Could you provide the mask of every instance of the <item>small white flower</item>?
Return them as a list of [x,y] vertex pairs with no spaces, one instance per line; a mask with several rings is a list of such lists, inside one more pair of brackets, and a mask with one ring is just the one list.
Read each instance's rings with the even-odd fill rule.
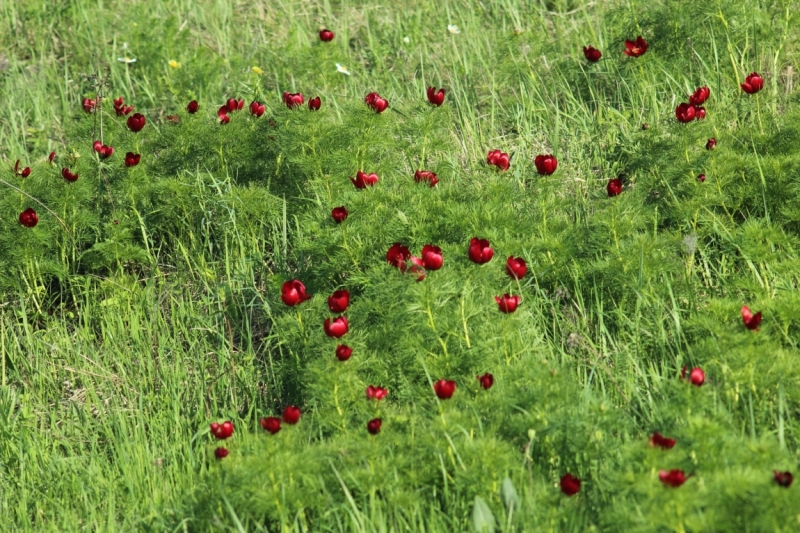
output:
[[120,62],[128,64],[133,63],[134,63],[138,60],[136,58],[132,58],[125,56],[127,57],[119,57],[116,59]]
[[406,35],[403,39],[404,42],[408,44],[409,42],[410,44],[410,38],[407,36]]
[[338,63],[336,63],[337,72],[350,76],[351,74],[347,68]]
[[457,25],[452,25],[452,24],[447,26],[448,31],[452,34],[459,34],[460,32],[460,30]]

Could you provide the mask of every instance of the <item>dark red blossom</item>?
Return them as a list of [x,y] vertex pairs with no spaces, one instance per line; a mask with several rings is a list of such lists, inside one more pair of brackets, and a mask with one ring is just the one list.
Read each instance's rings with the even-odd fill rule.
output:
[[672,449],[676,443],[675,439],[666,438],[658,432],[654,432],[651,436],[648,442],[650,446],[657,447],[664,449]]
[[686,123],[690,122],[695,119],[696,110],[694,106],[690,104],[686,103],[681,103],[676,107],[675,114],[678,121],[682,123]]
[[581,480],[569,473],[567,473],[561,478],[560,482],[560,486],[561,490],[564,494],[568,496],[572,496],[576,494],[580,491],[581,487]]
[[320,109],[321,105],[321,99],[319,96],[312,98],[309,99],[308,104],[309,110],[313,111],[317,111]]
[[445,89],[443,88],[439,89],[437,93],[436,87],[427,87],[427,98],[430,104],[434,106],[441,106],[444,101],[445,97]]
[[220,460],[228,456],[229,452],[226,448],[222,447],[219,447],[215,449],[214,454],[216,458],[216,459]]
[[706,102],[710,95],[710,90],[707,86],[703,86],[696,89],[693,94],[689,98],[689,103],[693,105],[697,106],[701,105]]
[[648,46],[647,42],[641,37],[643,36],[638,36],[635,41],[627,40],[625,42],[625,49],[623,52],[630,57],[639,57],[647,52]]
[[31,208],[27,208],[19,214],[19,223],[23,226],[29,228],[33,228],[38,224],[39,220],[38,216],[35,210]]
[[340,206],[332,209],[331,214],[332,218],[336,223],[340,223],[346,219],[349,215],[348,211],[345,206]]
[[135,154],[131,152],[127,152],[125,158],[125,167],[131,167],[135,166],[139,164],[141,158],[140,154]]
[[782,472],[778,471],[774,471],[774,478],[777,484],[781,486],[786,488],[790,487],[793,481],[793,477],[792,473],[788,471]]
[[584,46],[583,51],[585,58],[590,62],[594,63],[600,60],[602,56],[601,51],[597,49],[590,45],[591,46]]
[[744,92],[748,94],[754,94],[760,91],[763,87],[764,82],[762,77],[755,72],[753,72],[747,76],[744,83],[741,84],[741,87]]
[[290,280],[283,283],[281,290],[281,300],[288,306],[292,307],[301,303],[311,298],[311,296],[306,293],[306,289],[303,283],[298,280]]
[[527,272],[527,266],[525,261],[521,258],[517,257],[509,256],[506,263],[506,273],[514,279],[518,280],[523,278]]
[[468,250],[468,256],[471,261],[478,264],[484,264],[490,261],[493,257],[494,251],[490,246],[488,239],[480,239],[475,237],[471,239]]
[[282,421],[287,424],[292,425],[296,424],[299,420],[301,415],[301,410],[295,406],[291,405],[286,407],[283,413],[282,417]]
[[659,473],[659,478],[662,483],[667,486],[675,488],[681,486],[685,482],[688,477],[685,474],[683,470],[674,469],[667,471],[662,469]]
[[114,100],[113,101],[113,105],[115,112],[117,116],[126,116],[132,112],[136,108],[133,106],[126,106],[124,103],[124,98],[121,96]]
[[389,390],[381,387],[376,387],[370,384],[366,389],[366,396],[368,400],[374,399],[380,401],[388,395]]
[[408,269],[409,274],[416,276],[416,281],[420,282],[424,280],[426,276],[426,269],[425,271],[423,260],[415,256],[411,256],[409,260],[412,264]]
[[332,321],[328,318],[325,319],[323,326],[325,334],[330,337],[336,338],[340,338],[348,332],[349,326],[347,318],[342,316],[336,318]]
[[440,248],[431,244],[427,244],[422,247],[421,256],[422,266],[427,270],[433,271],[438,270],[443,266],[443,255]]
[[215,422],[215,423],[210,424],[210,430],[212,435],[219,440],[223,440],[228,438],[232,436],[234,432],[234,424],[230,421],[226,421],[221,424]]
[[141,113],[136,113],[129,117],[127,121],[127,125],[129,129],[133,132],[138,132],[142,130],[146,123],[146,119]]
[[375,92],[370,92],[365,98],[365,103],[374,111],[379,114],[386,110],[389,106],[388,101]]
[[695,112],[695,120],[701,120],[705,119],[706,115],[706,111],[704,107],[695,105],[694,107],[693,105]]
[[622,193],[623,188],[623,184],[621,178],[615,178],[608,181],[607,188],[607,193],[609,197],[614,197]]
[[743,305],[741,309],[741,314],[743,322],[746,328],[757,332],[761,321],[763,313],[759,312],[754,315],[747,305]]
[[494,380],[492,373],[484,373],[486,374],[477,377],[480,383],[481,387],[487,390],[493,386]]
[[244,103],[244,99],[239,99],[231,98],[226,102],[225,106],[228,112],[234,112],[243,109]]
[[227,105],[222,105],[218,110],[217,114],[220,121],[220,124],[227,124],[230,122],[230,118],[228,115],[229,110]]
[[406,262],[411,255],[410,251],[408,247],[396,241],[388,250],[386,256],[386,261],[391,265],[399,269],[404,272],[406,268]]
[[250,103],[249,109],[252,115],[256,117],[260,117],[264,114],[265,110],[265,106],[258,101],[254,101]]
[[114,152],[114,148],[103,144],[99,141],[95,141],[93,144],[93,148],[99,155],[101,159],[106,159],[111,156]]
[[[705,380],[705,373],[700,367],[696,367],[691,369],[689,373],[689,381],[694,385],[699,387],[703,385]],[[687,367],[683,366],[681,370],[681,378],[686,380]]]
[[14,172],[18,175],[23,178],[27,178],[30,175],[31,171],[30,167],[25,167],[21,169],[20,168],[20,160],[18,159],[15,164],[14,168]]
[[327,300],[329,309],[334,313],[342,313],[346,311],[349,305],[350,294],[348,290],[344,289],[335,291]]
[[379,179],[376,173],[367,174],[359,170],[357,173],[356,178],[349,178],[355,187],[359,189],[363,189],[368,186],[372,187],[379,181]]
[[538,155],[534,161],[537,171],[541,175],[552,175],[556,170],[558,165],[558,161],[554,156],[550,155]]
[[53,151],[49,154],[48,159],[49,163],[53,163],[56,157],[56,153],[57,152]]
[[62,168],[61,174],[64,179],[69,182],[73,182],[77,180],[79,176],[77,173],[72,173],[69,169],[65,167],[66,168]]
[[705,182],[706,178],[705,174],[702,173],[697,176],[697,180],[702,183]]
[[193,114],[197,112],[199,109],[199,105],[197,101],[196,100],[192,100],[187,106],[187,111],[189,114]]
[[305,101],[304,97],[302,93],[294,93],[284,92],[282,97],[285,105],[290,109],[301,106]]
[[506,171],[510,165],[510,158],[508,154],[496,149],[491,151],[487,155],[487,161],[489,165],[495,166],[502,171]]
[[96,102],[94,99],[84,98],[82,101],[82,106],[85,112],[87,113],[91,113],[95,110],[96,106]]
[[517,295],[512,296],[506,293],[502,296],[495,296],[495,300],[498,306],[499,310],[503,313],[514,313],[516,310],[520,302],[520,297]]
[[335,352],[336,358],[340,361],[346,361],[352,356],[353,349],[348,346],[344,345],[338,345]]
[[280,431],[281,427],[281,421],[278,417],[269,416],[271,417],[261,418],[259,422],[262,428],[266,431],[272,434],[275,434]]
[[379,417],[371,420],[367,424],[367,429],[370,434],[375,435],[379,433],[381,429],[382,421]]
[[322,29],[319,33],[319,37],[321,41],[325,42],[329,42],[333,40],[335,35],[334,32],[331,31],[327,29]]
[[434,187],[439,181],[437,175],[433,172],[425,170],[417,170],[414,176],[415,182],[419,183],[424,181],[428,183],[430,187]]
[[716,139],[712,137],[713,138],[709,138],[706,144],[706,149],[712,151],[710,150],[715,150],[717,143]]
[[438,398],[443,400],[452,398],[453,395],[456,389],[456,382],[452,380],[439,379],[433,386],[435,393]]

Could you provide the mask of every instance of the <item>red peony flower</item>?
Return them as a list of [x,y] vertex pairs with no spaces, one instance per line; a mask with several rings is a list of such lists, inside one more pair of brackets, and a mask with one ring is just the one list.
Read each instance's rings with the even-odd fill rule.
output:
[[694,107],[695,115],[695,120],[701,120],[705,119],[706,115],[706,111],[704,107],[698,106],[692,106]]
[[281,290],[281,299],[286,305],[292,307],[301,303],[311,298],[311,296],[306,293],[306,289],[303,283],[298,280],[290,280],[283,283]]
[[48,157],[49,163],[53,163],[56,157],[56,152],[54,151],[52,151],[49,155]]
[[638,36],[635,41],[627,40],[625,42],[625,47],[624,53],[630,57],[639,57],[647,52],[648,46],[647,42],[640,36]]
[[141,113],[136,113],[129,117],[127,121],[127,125],[129,129],[133,132],[138,132],[142,130],[146,123],[146,119]]
[[706,178],[705,174],[702,174],[702,173],[697,176],[697,180],[702,183],[706,180]]
[[664,449],[672,449],[676,443],[675,439],[666,438],[659,433],[655,431],[650,438],[648,442],[650,446],[657,447]]
[[187,106],[187,112],[191,114],[193,114],[197,112],[199,108],[199,104],[196,100],[192,100]]
[[659,478],[662,483],[667,486],[672,487],[679,487],[686,481],[687,477],[682,470],[673,469],[668,471],[662,469],[659,473]]
[[753,72],[747,76],[744,83],[741,84],[741,87],[744,92],[748,94],[754,94],[760,91],[763,87],[764,82],[762,77],[755,72]]
[[481,376],[477,376],[482,388],[487,390],[492,387],[494,380],[492,373],[486,373]]
[[386,259],[388,263],[404,272],[406,268],[406,262],[409,258],[411,256],[410,251],[406,246],[396,241],[389,249],[386,255]]
[[621,194],[623,189],[623,185],[622,180],[618,178],[614,178],[609,181],[607,185],[607,193],[609,197],[613,197]]
[[82,101],[82,106],[85,112],[87,113],[91,113],[95,110],[96,106],[96,102],[94,99],[84,98]]
[[525,261],[521,258],[514,258],[513,256],[509,256],[507,260],[506,267],[506,273],[514,279],[518,280],[523,278],[527,272],[527,266]]
[[[703,370],[699,367],[695,367],[690,371],[689,375],[689,379],[692,384],[699,387],[703,385],[705,380],[705,374]],[[686,369],[685,365],[682,369],[682,378],[685,378],[686,373]]]
[[220,460],[228,456],[229,452],[226,448],[222,447],[219,447],[215,449],[214,454],[217,459]]
[[430,104],[434,106],[441,106],[444,101],[445,97],[445,89],[442,88],[436,91],[436,87],[427,87],[427,98]]
[[99,141],[95,141],[93,145],[94,150],[98,153],[101,159],[106,159],[111,156],[114,152],[114,148],[103,144]]
[[340,361],[346,361],[352,356],[353,349],[345,345],[338,345],[335,352],[336,357]]
[[115,112],[117,116],[126,116],[134,110],[134,106],[126,106],[124,103],[124,98],[121,96],[114,100],[113,101],[113,105]]
[[348,332],[349,326],[347,318],[343,316],[334,319],[332,323],[329,317],[325,319],[323,326],[325,334],[330,337],[336,338],[340,338]]
[[279,418],[270,416],[271,417],[261,418],[260,420],[260,424],[262,428],[272,434],[275,434],[280,431],[281,427],[281,421]]
[[313,111],[317,111],[320,109],[321,105],[321,98],[318,96],[313,98],[309,99],[308,104],[309,110]]
[[422,247],[421,258],[423,268],[433,271],[438,270],[443,266],[443,255],[440,248],[431,244],[427,244]]
[[125,158],[125,166],[130,167],[138,165],[141,157],[140,154],[135,154],[131,152],[127,152]]
[[685,103],[681,103],[676,107],[675,114],[678,121],[682,123],[686,123],[690,122],[695,119],[696,110],[694,106],[690,104]]
[[38,216],[35,210],[31,208],[27,208],[19,214],[19,223],[25,227],[30,228],[34,227],[38,224],[39,220]]
[[512,296],[506,293],[502,297],[498,296],[494,296],[499,309],[503,313],[511,313],[515,312],[520,302],[520,297],[517,295]]
[[576,494],[580,491],[581,485],[581,480],[569,473],[567,473],[561,478],[560,483],[561,490],[564,494],[568,496],[572,496]]
[[301,415],[301,410],[295,406],[291,405],[286,407],[283,413],[282,417],[282,421],[287,424],[292,425],[296,424],[299,420]]
[[749,308],[744,304],[741,309],[741,314],[743,322],[746,328],[754,331],[758,331],[759,326],[761,322],[762,317],[762,313],[760,312],[753,314]]
[[244,105],[244,99],[238,99],[231,98],[226,102],[225,107],[228,112],[234,112],[242,109]]
[[434,187],[439,181],[437,175],[433,172],[425,170],[417,170],[414,176],[415,182],[420,182],[424,181],[428,183],[430,187]]
[[329,42],[333,40],[335,35],[334,32],[331,31],[327,29],[322,29],[319,33],[319,37],[321,41],[325,42]]
[[388,389],[380,387],[376,387],[370,384],[366,389],[366,396],[368,400],[374,399],[380,401],[388,395]]
[[355,187],[359,189],[363,189],[368,186],[373,187],[378,181],[379,179],[376,173],[367,174],[359,170],[357,173],[356,178],[349,178]]
[[537,171],[541,175],[552,175],[557,168],[558,163],[556,158],[551,155],[538,155],[534,161]]
[[707,86],[703,86],[696,89],[694,93],[689,97],[689,103],[696,106],[702,105],[709,98],[710,94],[710,90]]
[[329,309],[334,313],[342,313],[346,311],[349,305],[349,299],[350,297],[348,290],[344,289],[335,291],[328,299],[327,301]]
[[19,168],[20,164],[20,160],[16,160],[14,171],[15,173],[23,178],[27,178],[30,175],[31,171],[30,167],[25,167],[22,169]]
[[382,422],[381,418],[376,418],[371,420],[367,424],[367,429],[369,433],[375,435],[379,433],[381,428]]
[[508,154],[496,149],[488,152],[487,157],[487,161],[489,165],[495,166],[502,171],[506,171],[510,165],[510,158]]
[[715,138],[711,137],[713,138],[709,138],[706,144],[706,149],[709,150],[715,150],[717,142]]
[[379,96],[377,92],[373,92],[368,94],[365,98],[365,103],[372,109],[379,114],[386,110],[390,106],[387,100]]
[[79,176],[78,174],[72,173],[69,169],[65,167],[66,168],[62,168],[62,173],[61,171],[62,176],[65,180],[69,182],[73,182],[77,180]]
[[223,440],[228,438],[232,436],[234,432],[234,424],[230,421],[226,421],[225,423],[219,424],[215,422],[210,425],[210,429],[213,436],[219,440]]
[[450,399],[453,395],[456,389],[456,382],[452,380],[439,379],[433,386],[435,393],[438,398],[443,400]]
[[220,121],[220,124],[227,124],[230,122],[230,118],[228,115],[229,110],[227,105],[222,105],[218,110],[217,114]]
[[265,106],[257,101],[252,101],[249,107],[252,116],[260,117],[264,114],[265,110]]
[[594,63],[600,60],[602,56],[601,50],[596,49],[592,45],[588,46],[583,46],[583,50],[585,58],[590,62]]
[[475,237],[471,239],[468,251],[469,259],[475,263],[480,264],[484,264],[488,262],[492,259],[494,252],[490,245],[489,241],[486,239],[479,239]]
[[777,484],[781,486],[786,488],[790,487],[793,481],[793,475],[788,471],[782,472],[774,471],[774,478]]
[[339,206],[341,207],[336,207],[332,209],[331,215],[333,219],[336,223],[340,223],[345,220],[348,216],[348,211],[345,206]]
[[283,92],[283,98],[284,104],[291,109],[300,106],[305,102],[304,97],[302,93],[295,93]]

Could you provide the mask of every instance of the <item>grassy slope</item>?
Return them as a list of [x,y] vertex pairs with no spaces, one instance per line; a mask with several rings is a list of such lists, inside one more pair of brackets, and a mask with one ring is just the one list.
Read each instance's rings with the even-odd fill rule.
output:
[[[153,124],[194,97],[208,109],[228,96],[260,97],[285,124],[276,148],[301,182],[263,183],[263,168],[238,162],[259,144],[228,143],[220,160],[196,149],[179,172],[182,148],[212,145],[216,134],[176,130],[172,151],[142,179],[143,197],[171,191],[183,202],[142,213],[153,239],[136,269],[80,270],[68,251],[57,260],[38,260],[34,243],[10,264],[2,286],[12,286],[0,322],[0,348],[3,352],[0,442],[0,510],[18,529],[205,529],[211,523],[254,528],[268,516],[272,527],[371,530],[379,528],[465,530],[476,494],[505,522],[497,487],[509,474],[523,501],[512,528],[558,530],[793,530],[798,498],[770,484],[770,470],[795,468],[798,454],[797,280],[798,102],[787,70],[797,52],[790,3],[696,5],[520,6],[513,2],[408,2],[402,8],[377,4],[174,2],[73,3],[57,9],[38,2],[2,3],[0,45],[9,62],[0,82],[5,107],[0,112],[0,150],[11,161],[29,152],[31,162],[74,137],[77,102],[89,92],[80,74],[108,64],[113,90],[147,113]],[[331,362],[332,344],[319,333],[325,294],[343,282],[354,294],[349,342],[357,353],[348,367]],[[443,246],[447,268],[414,285],[381,263],[387,245],[395,241]],[[286,89],[322,95],[325,108],[317,131],[280,110],[277,96]],[[256,432],[257,419],[293,400],[315,413],[271,440]],[[712,88],[708,120],[683,128],[673,124],[674,104],[702,83]],[[207,422],[224,417],[239,420],[230,459],[210,465]],[[380,408],[386,424],[380,439],[367,439],[362,423],[375,412],[361,400],[366,383],[389,385],[392,402]],[[282,308],[277,296],[281,281],[298,275],[317,297],[298,311]],[[344,177],[353,171],[351,154],[381,175],[381,187],[358,195]],[[472,235],[488,236],[498,252],[493,263],[478,270],[463,257]],[[534,274],[520,288],[503,277],[501,261],[511,253],[526,257]],[[324,172],[317,172],[298,143],[310,130],[328,143]],[[657,469],[673,467],[699,472],[684,488],[667,493],[657,484]],[[458,377],[458,397],[439,405],[428,391],[427,377]],[[366,116],[358,101],[376,89],[404,115]],[[682,364],[701,364],[710,375],[707,387],[689,390],[675,379]],[[765,311],[766,321],[757,336],[741,329],[737,312],[743,301]],[[515,153],[511,171],[499,176],[479,164],[492,147]],[[585,478],[582,496],[566,500],[552,486],[567,469]],[[490,298],[507,290],[523,294],[524,304],[513,317],[499,316]],[[672,434],[681,442],[668,458],[642,444],[653,429]],[[411,183],[410,174],[423,164],[435,167],[443,182],[430,194]],[[652,49],[637,61],[621,58],[621,40],[642,32]],[[552,150],[562,163],[552,178],[535,177],[532,156]],[[736,85],[752,69],[768,80],[758,99],[742,97]],[[430,112],[420,102],[428,84],[449,88],[447,106]],[[625,194],[611,202],[604,198],[604,182],[622,172],[631,180]],[[328,222],[329,208],[344,202],[354,214],[342,231]],[[590,42],[609,59],[590,68],[579,51]],[[470,380],[489,369],[498,384],[486,395]],[[332,45],[320,47],[313,32],[324,24],[338,32]],[[140,231],[136,213],[117,207],[123,228]],[[36,169],[30,187],[47,188],[44,172]],[[245,126],[225,132],[233,142],[248,136]],[[709,135],[721,142],[713,154],[701,148]],[[18,230],[13,215],[3,216],[7,236]],[[124,54],[138,58],[131,68],[114,60]],[[693,180],[700,167],[710,177],[702,187]],[[6,197],[4,207],[16,214],[19,199]],[[1,254],[21,253],[9,237]],[[46,312],[56,299],[66,304],[50,318]],[[353,71],[349,78],[336,72],[337,61]],[[448,35],[446,24],[458,24],[461,34]]]

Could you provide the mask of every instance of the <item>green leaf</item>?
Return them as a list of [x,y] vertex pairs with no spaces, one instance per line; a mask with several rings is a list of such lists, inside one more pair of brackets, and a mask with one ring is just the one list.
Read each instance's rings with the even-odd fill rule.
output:
[[519,499],[518,494],[510,478],[506,477],[503,481],[501,487],[501,498],[508,513],[512,513],[512,509],[517,509]]
[[485,501],[480,496],[476,496],[473,511],[473,522],[476,533],[494,533],[495,529],[495,522],[493,514]]

